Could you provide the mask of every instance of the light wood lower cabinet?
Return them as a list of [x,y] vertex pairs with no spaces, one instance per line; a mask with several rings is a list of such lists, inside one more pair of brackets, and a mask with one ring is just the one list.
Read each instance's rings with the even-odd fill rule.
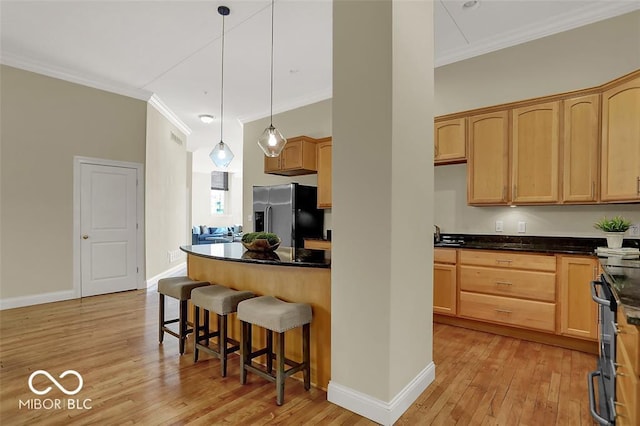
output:
[[545,301],[554,303],[556,299],[555,283],[556,279],[555,274],[546,272],[503,269],[460,265],[460,276],[461,290],[512,297],[524,298]]
[[433,309],[434,313],[449,315],[456,315],[457,311],[457,305],[456,301],[457,297],[456,260],[456,249],[435,249],[434,251],[434,266],[433,289]]
[[460,250],[460,264],[482,266],[499,267],[513,269],[522,269],[555,272],[556,268],[556,260],[555,255],[525,254],[506,251],[470,250]]
[[462,291],[460,293],[460,316],[510,325],[525,328],[534,329],[551,332],[555,331],[555,304],[546,302],[528,300]]
[[640,354],[639,350],[640,340],[640,334],[637,327],[627,323],[623,312],[618,312],[617,327],[616,374],[616,425],[632,425],[637,426],[640,422]]
[[598,322],[597,313],[597,304],[593,302],[591,295],[590,284],[597,276],[598,261],[592,257],[559,256],[558,271],[560,315],[560,334],[597,341]]

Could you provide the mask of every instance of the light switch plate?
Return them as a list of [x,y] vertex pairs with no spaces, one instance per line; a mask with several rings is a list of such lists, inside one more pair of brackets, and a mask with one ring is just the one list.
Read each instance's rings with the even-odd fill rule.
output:
[[495,222],[495,231],[498,232],[503,232],[503,221],[499,220],[498,220],[496,221]]
[[519,221],[518,224],[518,233],[526,233],[526,222],[522,221]]
[[629,235],[631,236],[640,237],[640,224],[632,224],[629,229]]

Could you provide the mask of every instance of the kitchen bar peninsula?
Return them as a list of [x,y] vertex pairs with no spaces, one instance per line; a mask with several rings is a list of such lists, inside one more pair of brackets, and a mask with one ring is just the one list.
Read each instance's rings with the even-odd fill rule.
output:
[[[187,253],[188,277],[197,280],[204,280],[239,290],[247,290],[259,295],[271,295],[288,302],[297,302],[310,304],[313,311],[313,319],[311,325],[311,381],[314,386],[326,390],[331,374],[330,358],[331,354],[331,280],[330,261],[322,250],[311,250],[282,247],[274,252],[264,253],[246,251],[242,244],[238,242],[206,245],[182,246],[181,250]],[[300,328],[286,333],[286,356],[294,360],[301,360],[302,338]],[[229,324],[230,336],[239,341],[239,325],[235,314],[231,314]],[[264,346],[264,333],[256,331],[254,333],[254,347],[259,345]],[[217,324],[213,313],[211,324]],[[193,313],[191,308],[188,315],[191,319]],[[293,377],[302,377],[300,372]]]

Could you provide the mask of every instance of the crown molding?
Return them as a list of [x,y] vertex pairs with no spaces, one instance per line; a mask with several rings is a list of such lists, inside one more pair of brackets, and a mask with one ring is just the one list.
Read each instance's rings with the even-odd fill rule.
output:
[[155,108],[168,120],[182,132],[187,136],[188,136],[193,132],[155,93],[150,98],[148,102]]
[[560,15],[551,22],[544,26],[532,25],[512,31],[484,40],[476,45],[472,45],[450,51],[445,54],[435,58],[435,68],[470,58],[520,44],[537,39],[597,22],[606,19],[635,11],[640,9],[640,3],[636,1],[620,1],[599,3],[584,9],[580,12],[573,12]]
[[[306,96],[297,98],[291,101],[274,106],[273,114],[275,115],[284,112],[297,108],[305,106],[328,99],[332,98],[332,88],[328,88],[323,90],[315,92]],[[266,111],[239,117],[237,119],[241,125],[250,122],[270,116],[270,113],[267,109]]]
[[121,95],[145,101],[147,101],[152,97],[153,93],[146,90],[130,87],[119,83],[98,78],[80,75],[76,72],[60,67],[55,67],[30,58],[26,58],[6,52],[0,52],[0,63],[5,65],[24,70],[85,86]]

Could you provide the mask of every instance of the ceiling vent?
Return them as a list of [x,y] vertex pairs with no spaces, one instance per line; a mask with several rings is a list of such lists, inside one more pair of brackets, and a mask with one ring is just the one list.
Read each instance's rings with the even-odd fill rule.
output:
[[170,135],[171,140],[175,142],[179,145],[183,145],[183,142],[181,138],[175,134],[176,133],[171,132],[171,137]]

